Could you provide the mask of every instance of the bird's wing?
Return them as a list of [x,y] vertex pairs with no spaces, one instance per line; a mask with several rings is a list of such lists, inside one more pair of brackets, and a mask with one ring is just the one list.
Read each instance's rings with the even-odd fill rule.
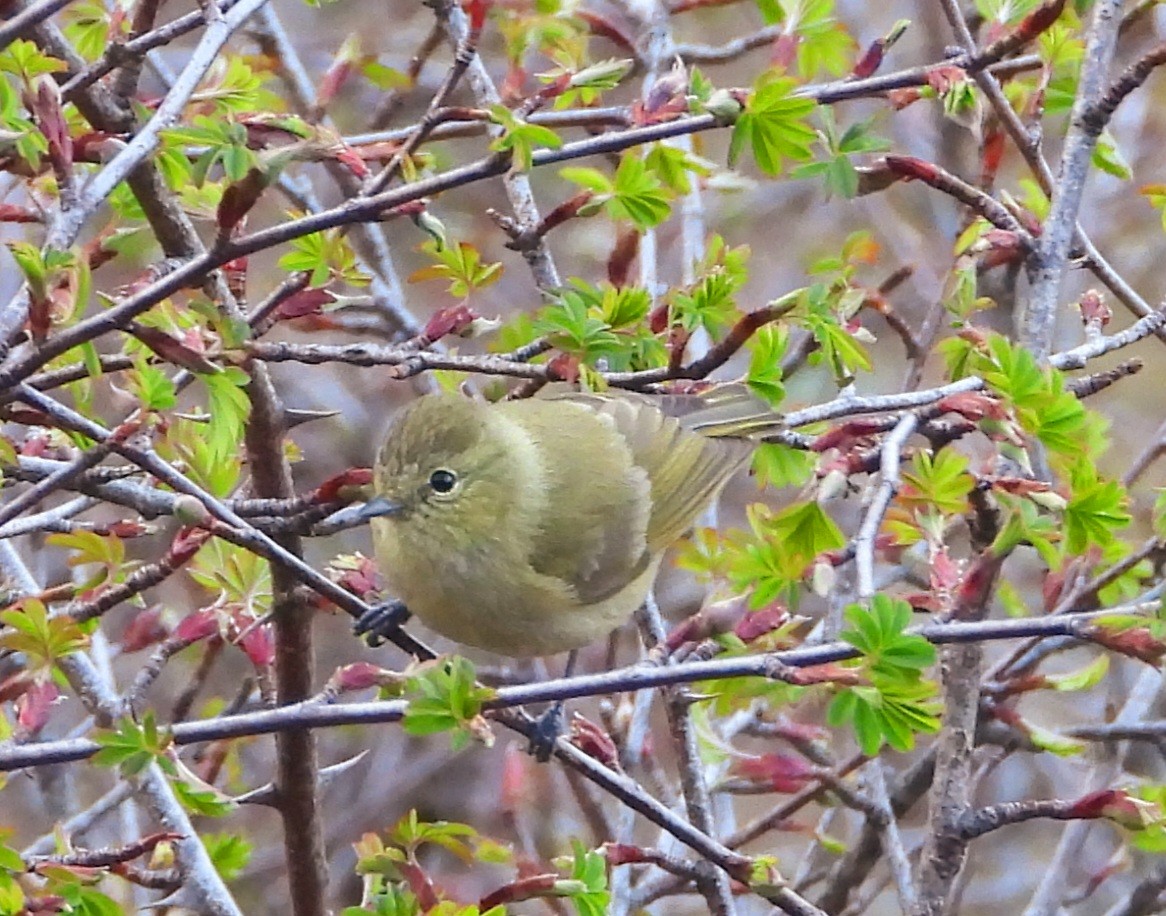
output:
[[[653,398],[622,394],[556,393],[553,398],[583,405],[614,426],[631,452],[634,463],[645,472],[650,483],[652,508],[646,530],[647,548],[652,554],[670,545],[684,534],[736,470],[744,466],[752,455],[753,445],[747,439],[698,433],[689,428],[689,417],[678,418],[661,412]],[[718,428],[720,421],[710,424]]]
[[616,426],[598,416],[590,404],[527,399],[497,405],[502,414],[522,427],[541,453],[545,502],[539,535],[532,545],[529,561],[534,571],[569,584],[582,604],[598,603],[620,591],[643,572],[651,561],[647,540],[651,505],[649,475],[639,466]]

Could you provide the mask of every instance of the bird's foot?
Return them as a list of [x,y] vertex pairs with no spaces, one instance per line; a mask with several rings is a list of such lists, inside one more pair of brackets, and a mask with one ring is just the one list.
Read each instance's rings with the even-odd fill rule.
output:
[[534,721],[534,727],[530,735],[530,741],[528,752],[533,755],[538,762],[545,763],[549,761],[553,753],[556,741],[563,733],[564,703],[560,700],[554,703]]
[[399,629],[412,616],[405,604],[398,599],[394,599],[374,606],[357,620],[354,626],[354,632],[358,637],[363,636],[367,645],[374,648],[380,646],[389,638],[389,634]]

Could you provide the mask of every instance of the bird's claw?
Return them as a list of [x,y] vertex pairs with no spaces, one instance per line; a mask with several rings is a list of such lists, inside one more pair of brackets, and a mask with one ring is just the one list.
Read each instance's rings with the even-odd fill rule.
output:
[[530,735],[530,741],[528,752],[533,755],[538,762],[545,763],[549,761],[553,753],[556,742],[563,733],[563,721],[564,703],[560,699],[553,704],[534,721],[534,727]]
[[367,645],[374,648],[383,644],[391,632],[398,630],[408,620],[411,615],[404,602],[398,599],[394,599],[374,606],[358,618],[354,626],[354,633],[358,636],[364,636]]

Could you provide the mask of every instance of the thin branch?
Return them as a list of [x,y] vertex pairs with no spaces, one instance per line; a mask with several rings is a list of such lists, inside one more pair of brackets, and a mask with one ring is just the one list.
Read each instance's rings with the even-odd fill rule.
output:
[[858,581],[858,596],[861,601],[869,601],[875,593],[874,576],[874,545],[878,530],[901,484],[900,465],[902,450],[918,423],[918,415],[908,412],[899,421],[892,432],[884,439],[881,449],[880,484],[863,519],[855,539],[855,558]]
[[1166,63],[1166,42],[1152,49],[1127,68],[1101,97],[1094,102],[1083,114],[1083,119],[1088,125],[1090,131],[1099,134],[1103,131],[1117,108],[1126,97],[1142,85],[1155,69]]
[[[137,796],[166,831],[180,837],[174,844],[176,864],[193,899],[191,904],[212,916],[243,916],[215,868],[198,834],[158,764],[150,763],[136,776],[129,779]],[[89,712],[100,722],[108,723],[122,713],[122,703],[85,652],[79,651],[58,658],[57,664]],[[0,565],[9,573],[12,586],[26,594],[36,594],[40,589],[8,540],[0,543]]]
[[918,893],[911,873],[911,865],[892,806],[881,760],[876,758],[866,766],[867,783],[879,812],[879,819],[872,819],[882,832],[884,849],[887,854],[902,910],[909,913],[918,903]]
[[1051,351],[1057,311],[1058,298],[1067,264],[1092,154],[1100,132],[1088,115],[1104,90],[1104,83],[1115,49],[1120,17],[1121,0],[1100,0],[1094,6],[1069,129],[1062,155],[1059,178],[1053,190],[1050,207],[1030,268],[1032,286],[1022,316],[1020,338],[1022,344],[1043,363]]
[[39,0],[39,2],[29,5],[0,25],[0,51],[8,47],[16,38],[27,38],[31,29],[38,24],[45,21],[70,4],[74,0]]
[[[837,662],[858,656],[857,650],[847,643],[830,643],[753,656],[680,663],[665,667],[633,666],[602,673],[501,688],[485,704],[486,709],[499,710],[550,701],[625,692],[710,680],[741,677],[790,678],[790,670]],[[341,725],[376,724],[400,721],[409,705],[403,700],[328,705],[308,702],[198,722],[179,723],[172,728],[173,740],[179,745],[273,733],[286,729],[332,727]],[[1153,601],[1144,605],[1121,606],[1101,611],[1036,618],[932,624],[907,630],[939,646],[1034,637],[1070,636],[1082,640],[1091,639],[1091,622],[1101,617],[1125,613],[1151,613],[1158,605]],[[0,749],[0,771],[85,759],[101,747],[85,738],[35,743]],[[752,839],[735,836],[731,841],[736,845]]]

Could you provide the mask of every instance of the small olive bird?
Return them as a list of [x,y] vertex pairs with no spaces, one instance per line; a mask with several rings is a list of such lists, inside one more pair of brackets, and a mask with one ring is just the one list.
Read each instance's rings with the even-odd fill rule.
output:
[[[572,670],[575,651],[623,624],[646,599],[666,548],[682,536],[734,473],[750,460],[752,439],[781,429],[781,418],[737,383],[694,395],[649,396],[627,393],[584,393],[555,389],[533,398],[491,404],[454,394],[426,395],[413,402],[394,419],[375,461],[374,496],[359,513],[371,521],[376,558],[399,600],[375,609],[357,622],[357,634],[368,634],[372,645],[412,613],[433,630],[461,643],[509,656],[542,656],[572,650],[567,669]],[[531,742],[541,760],[548,758],[562,708],[559,703],[539,722],[542,737]]]

